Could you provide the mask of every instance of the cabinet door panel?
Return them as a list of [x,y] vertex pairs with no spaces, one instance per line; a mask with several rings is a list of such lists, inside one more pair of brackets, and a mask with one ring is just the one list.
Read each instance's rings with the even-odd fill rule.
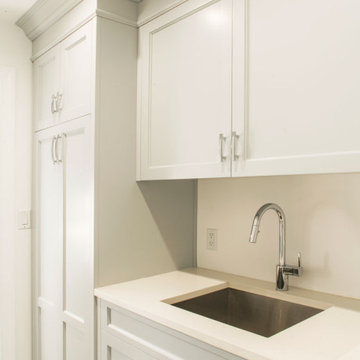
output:
[[36,318],[36,328],[38,351],[42,360],[62,359],[62,325],[61,316],[63,292],[62,281],[63,242],[62,201],[62,166],[58,163],[53,164],[53,147],[55,134],[48,129],[38,134],[35,147],[36,159],[36,196],[35,254]]
[[57,94],[60,88],[60,51],[59,46],[56,46],[34,62],[34,106],[35,130],[42,129],[54,125],[58,120],[58,113],[52,113],[52,96]]
[[90,349],[90,345],[88,341],[88,334],[68,324],[64,325],[65,331],[65,344],[66,344],[65,348],[66,360],[86,360],[90,359],[89,351]]
[[59,312],[57,312],[52,309],[40,308],[38,314],[38,325],[39,333],[38,341],[39,347],[38,358],[42,360],[63,360],[63,325],[59,316]]
[[[93,207],[92,203],[93,193],[92,158],[90,127],[90,117],[89,116],[41,131],[36,135],[36,225],[36,248],[35,255],[36,271],[37,331],[36,351],[42,360],[55,359],[84,360],[92,359],[94,355],[93,337],[94,317],[93,279]],[[58,162],[53,164],[53,156],[57,154]],[[57,137],[57,144],[52,140]]]
[[64,245],[64,278],[63,285],[65,294],[64,295],[63,319],[65,324],[67,360],[82,359],[86,360],[90,358],[90,345],[92,341],[91,330],[93,326],[93,227],[93,210],[92,199],[93,189],[91,155],[90,117],[88,116],[63,125],[61,129],[62,135],[62,159],[64,171]]
[[230,144],[229,138],[231,130],[232,50],[232,0],[221,0],[217,1],[190,1],[144,26],[140,31],[140,56],[142,63],[141,82],[142,80],[140,125],[141,129],[140,158],[141,156],[141,179],[164,178],[185,178],[215,176],[228,176],[230,172],[229,158],[221,162],[219,134],[229,137],[223,151],[227,152]]
[[359,70],[360,50],[358,43],[360,27],[359,16],[360,2],[352,0],[337,1],[333,0],[249,0],[248,50],[249,54],[248,83],[248,110],[246,142],[246,168],[245,175],[340,172],[360,170],[360,148],[357,134],[360,130],[360,74]]
[[65,299],[66,304],[65,310],[83,319],[87,317],[89,302],[92,297],[92,256],[93,252],[92,247],[93,241],[92,230],[92,198],[91,153],[90,148],[89,117],[85,117],[67,126],[63,138],[64,193],[64,223],[65,277],[64,281],[66,290]]
[[95,56],[93,56],[92,45],[94,22],[92,21],[75,32],[61,43],[62,85],[62,94],[61,105],[62,109],[60,113],[61,121],[65,121],[81,117],[91,112],[91,93],[94,83],[92,73],[92,69]]

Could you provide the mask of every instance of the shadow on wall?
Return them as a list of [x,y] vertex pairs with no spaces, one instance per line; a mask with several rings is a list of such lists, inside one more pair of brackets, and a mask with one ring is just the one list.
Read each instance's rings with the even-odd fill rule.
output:
[[164,242],[176,268],[183,268],[195,265],[196,256],[195,251],[196,211],[196,180],[168,180],[166,181],[152,181],[138,182],[137,184],[143,196],[147,206]]
[[[97,287],[153,275],[193,266],[195,262],[195,246],[196,212],[195,207],[197,182],[192,180],[136,182],[124,172],[124,176],[104,178],[104,190],[99,200],[99,211],[97,215],[98,225],[100,229],[98,247],[98,278],[96,282]],[[119,177],[123,179],[121,184],[115,183]]]

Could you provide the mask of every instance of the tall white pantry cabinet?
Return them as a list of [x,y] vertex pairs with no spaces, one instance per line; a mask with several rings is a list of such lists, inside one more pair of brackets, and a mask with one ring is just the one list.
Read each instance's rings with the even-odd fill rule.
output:
[[85,360],[94,358],[94,300],[93,296],[94,280],[94,165],[94,112],[91,106],[94,102],[95,92],[94,88],[96,72],[96,34],[97,22],[94,18],[60,42],[34,61],[34,123],[35,133],[34,156],[35,169],[34,176],[34,201],[35,217],[33,263],[34,298],[34,309],[33,322],[35,334],[34,349],[34,358],[43,360],[80,359]]
[[34,216],[33,243],[33,360],[90,360],[96,358],[96,307],[93,291],[95,287],[192,266],[193,262],[194,182],[174,182],[170,184],[136,184],[136,137],[137,15],[136,2],[125,0],[118,1],[70,0],[63,2],[48,0],[37,2],[17,23],[33,42],[34,130],[33,212]]
[[136,183],[136,119],[138,32],[136,2],[128,0],[69,0],[62,2],[55,0],[39,0],[17,23],[33,42],[34,130],[33,212],[34,216],[33,241],[33,360],[91,360],[96,358],[96,307],[93,288],[193,266],[195,212],[194,208],[195,186],[194,181]]

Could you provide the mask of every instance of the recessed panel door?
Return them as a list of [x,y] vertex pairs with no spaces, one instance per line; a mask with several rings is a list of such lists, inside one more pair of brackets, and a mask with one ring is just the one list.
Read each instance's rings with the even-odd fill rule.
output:
[[232,102],[231,98],[232,88],[232,0],[209,1],[189,1],[145,25],[140,30],[140,60],[139,121],[140,128],[138,177],[143,180],[150,179],[163,179],[217,177],[230,176],[230,155]]
[[49,130],[43,130],[36,137],[36,214],[34,258],[35,258],[35,299],[36,303],[35,316],[35,325],[37,336],[37,356],[43,360],[63,360],[63,325],[61,316],[63,293],[63,274],[62,270],[63,258],[63,214],[62,199],[63,193],[62,164],[56,161],[56,134]]

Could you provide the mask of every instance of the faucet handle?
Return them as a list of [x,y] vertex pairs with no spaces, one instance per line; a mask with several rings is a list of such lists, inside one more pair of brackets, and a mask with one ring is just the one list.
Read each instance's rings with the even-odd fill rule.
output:
[[297,261],[299,269],[301,266],[301,252],[298,252]]

